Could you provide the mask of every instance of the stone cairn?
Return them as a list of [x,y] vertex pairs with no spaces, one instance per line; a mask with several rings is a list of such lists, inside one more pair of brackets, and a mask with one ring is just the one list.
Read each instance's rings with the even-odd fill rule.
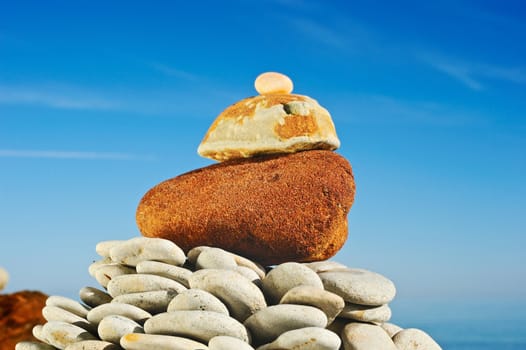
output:
[[[440,346],[424,331],[414,328],[403,329],[389,322],[391,315],[389,304],[395,296],[396,288],[391,280],[375,272],[350,267],[329,259],[343,243],[346,227],[340,207],[326,200],[328,214],[314,219],[314,223],[327,217],[327,240],[334,240],[332,247],[319,251],[313,240],[283,240],[287,232],[274,231],[273,242],[259,240],[257,223],[245,230],[252,233],[252,245],[243,247],[244,241],[236,242],[229,233],[228,221],[216,222],[216,228],[226,230],[219,236],[205,232],[190,246],[174,216],[159,217],[157,206],[151,215],[142,213],[143,226],[139,225],[143,236],[122,240],[109,240],[98,243],[95,249],[101,258],[90,265],[88,271],[101,287],[86,286],[79,291],[80,301],[57,295],[49,296],[42,311],[46,323],[33,327],[33,334],[40,342],[23,341],[16,345],[16,350],[42,350],[55,349],[78,350],[204,350],[441,350]],[[322,116],[311,108],[313,100],[297,95],[288,95],[292,89],[292,81],[281,75],[272,73],[259,76],[255,85],[261,96],[230,108],[229,120],[213,124],[219,135],[210,134],[198,153],[211,155],[221,161],[227,161],[232,157],[248,157],[281,149],[279,144],[285,137],[287,152],[303,152],[300,156],[336,160],[328,152],[339,145],[326,111],[317,106]],[[240,140],[228,140],[238,148],[229,148],[222,137],[231,137],[233,128],[259,122],[265,118],[274,118],[272,130],[281,130],[280,138],[272,136],[255,148],[252,140],[240,148]],[[343,183],[334,181],[321,189],[325,197],[338,193],[354,194],[354,182]],[[271,159],[270,164],[282,172],[272,180],[297,179],[298,169],[312,170],[296,166],[291,170],[282,162]],[[223,168],[217,166],[197,172],[195,176],[212,171],[231,171],[236,166],[247,168],[247,163],[234,161]],[[162,205],[175,200],[171,194],[180,184],[165,183],[170,189],[160,191]],[[166,237],[153,237],[142,230],[152,223],[159,232],[167,232],[166,227],[174,231]],[[231,212],[219,217],[205,212],[207,225],[214,225],[214,220],[236,217]],[[283,200],[286,206],[296,205],[295,191]],[[244,108],[252,114],[248,117],[230,114]],[[298,258],[286,260],[285,255],[294,248]],[[179,213],[181,223],[186,224],[193,219]],[[340,215],[336,226],[331,215],[329,209]],[[253,124],[257,138],[261,135],[260,125]],[[264,251],[253,247],[257,245],[277,248]],[[291,244],[290,248],[279,250],[280,242]],[[197,230],[203,227],[200,222],[189,222]],[[313,182],[301,185],[308,191],[314,186]],[[267,158],[259,158],[253,162],[264,164]],[[252,256],[264,257],[263,264]],[[177,210],[181,210],[186,203],[178,203]],[[279,230],[283,222],[272,220],[278,223],[275,229]],[[324,124],[324,130],[312,127]],[[246,181],[251,186],[256,177]],[[321,154],[313,145],[324,149]],[[297,161],[298,157],[291,155],[289,159]],[[226,249],[224,245],[230,245],[236,249]],[[250,254],[239,253],[245,248]],[[293,134],[299,131],[297,142]],[[283,188],[295,187],[286,183]]]

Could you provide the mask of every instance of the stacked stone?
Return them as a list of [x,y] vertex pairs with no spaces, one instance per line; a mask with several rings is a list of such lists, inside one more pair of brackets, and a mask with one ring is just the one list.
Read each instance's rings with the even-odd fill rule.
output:
[[173,242],[159,238],[134,237],[128,240],[101,241],[95,248],[101,259],[89,265],[89,273],[100,284],[100,288],[86,286],[79,291],[80,301],[60,296],[49,296],[42,311],[47,323],[33,327],[33,333],[40,342],[19,342],[15,350],[57,349],[82,350],[203,349],[215,350],[238,349],[267,350],[290,349],[304,350],[419,349],[433,350],[441,348],[425,332],[415,329],[403,329],[388,322],[392,313],[388,305],[395,297],[395,286],[390,280],[379,274],[361,269],[354,269],[330,260],[308,263],[288,262],[266,268],[244,257],[219,248],[205,246],[195,247],[186,254]]

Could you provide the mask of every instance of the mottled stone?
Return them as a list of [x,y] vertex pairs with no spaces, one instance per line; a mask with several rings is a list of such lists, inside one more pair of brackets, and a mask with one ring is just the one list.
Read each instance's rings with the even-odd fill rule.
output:
[[279,304],[270,306],[260,310],[246,320],[244,324],[250,331],[255,341],[258,345],[268,343],[274,340],[281,334],[291,330],[308,327],[318,327],[325,328],[327,324],[327,318],[324,312],[312,306],[287,304]]
[[87,305],[91,307],[95,307],[112,301],[112,297],[106,292],[96,288],[92,287],[84,287],[80,289],[79,294],[80,299]]
[[240,322],[233,318],[220,313],[207,311],[189,310],[181,310],[158,314],[147,320],[144,325],[145,332],[149,334],[157,334],[172,335],[192,338],[206,343],[212,338],[219,335],[225,335],[235,337],[249,343],[249,335],[246,328]]
[[326,290],[333,292],[341,296],[345,301],[356,304],[376,306],[386,304],[393,300],[396,293],[395,287],[392,281],[377,273],[361,269],[348,269],[346,270],[336,271],[336,270],[318,273]]
[[196,310],[216,312],[229,315],[228,309],[222,301],[212,294],[204,290],[198,289],[189,289],[180,293],[172,299],[167,308],[168,312],[180,310]]
[[265,277],[262,281],[262,287],[265,294],[272,302],[277,303],[283,296],[286,292],[295,287],[302,285],[308,285],[323,290],[323,283],[315,272],[302,264],[294,262],[288,262],[279,265],[272,269]]
[[319,288],[307,285],[300,285],[289,290],[280,300],[280,304],[291,304],[308,305],[316,307],[323,311],[326,315],[328,320],[329,325],[343,309],[345,305],[343,298],[336,294]]
[[70,344],[84,340],[96,340],[97,338],[93,335],[82,328],[65,322],[57,321],[51,321],[44,324],[42,328],[42,335],[48,344],[60,349],[63,349]]
[[379,326],[366,323],[352,322],[345,326],[341,335],[344,347],[345,350],[398,350],[394,343],[384,330]]
[[271,343],[258,347],[257,350],[339,350],[341,343],[341,341],[338,335],[331,331],[323,328],[315,327],[307,327],[288,331],[283,333],[275,340]]
[[143,350],[147,349],[154,350],[208,350],[208,347],[204,344],[187,338],[167,335],[150,334],[130,333],[122,337],[119,344],[126,350]]
[[187,289],[185,286],[169,278],[159,276],[146,274],[134,274],[130,275],[123,275],[113,278],[108,284],[107,289],[109,294],[114,298],[120,295],[125,294],[143,292],[165,290],[173,290],[179,293]]
[[413,328],[409,328],[400,331],[395,334],[392,339],[398,350],[441,350],[441,347],[425,332],[419,329]]
[[377,323],[380,324],[388,321],[391,317],[392,312],[390,308],[387,304],[379,306],[370,306],[354,304],[350,303],[346,303],[345,306],[338,316],[339,317],[365,322]]
[[231,316],[242,322],[251,315],[267,306],[265,297],[260,289],[252,282],[240,274],[231,270],[205,269],[194,272],[189,280],[191,288],[201,289],[209,292],[219,298],[228,308]]

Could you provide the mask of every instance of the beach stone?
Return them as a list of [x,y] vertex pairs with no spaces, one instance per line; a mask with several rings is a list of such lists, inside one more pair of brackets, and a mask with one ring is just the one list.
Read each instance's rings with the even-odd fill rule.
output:
[[218,248],[209,247],[209,248],[202,251],[198,256],[196,260],[195,265],[196,269],[232,269],[238,266],[233,256],[225,250]]
[[91,276],[95,278],[97,269],[105,265],[111,264],[115,263],[109,257],[105,257],[105,258],[95,261],[88,266],[88,271],[90,275]]
[[213,247],[205,246],[197,246],[195,247],[194,247],[187,252],[187,260],[191,265],[195,266],[197,261],[198,256],[205,250]]
[[398,350],[441,350],[441,347],[425,332],[419,329],[413,328],[408,328],[400,331],[395,334],[392,339]]
[[121,346],[106,341],[100,340],[85,340],[68,345],[64,350],[122,350]]
[[182,249],[178,247],[174,242],[161,238],[135,237],[119,244],[110,249],[110,256],[113,261],[126,265],[135,266],[141,261],[152,260],[164,262],[174,265],[183,265],[186,260],[186,257]]
[[322,260],[324,261],[319,261],[307,263],[303,263],[303,264],[317,273],[331,271],[336,271],[347,270],[349,267],[341,263],[335,261],[329,260]]
[[162,290],[158,291],[152,291],[133,293],[119,295],[112,300],[113,303],[121,303],[133,305],[138,307],[152,314],[152,315],[166,311],[168,306],[171,301],[178,293],[173,290]]
[[124,240],[105,240],[107,241],[102,241],[96,244],[95,249],[96,252],[102,257],[106,258],[110,258],[110,252],[111,248],[124,242],[126,241]]
[[89,310],[83,305],[77,301],[67,297],[55,295],[52,295],[47,298],[45,302],[46,306],[55,306],[68,311],[82,318],[86,318],[87,314]]
[[315,327],[307,327],[293,330],[283,333],[275,340],[271,343],[258,347],[257,350],[338,350],[341,344],[341,340],[338,335],[331,331],[323,328]]
[[230,252],[229,252],[234,258],[234,259],[239,267],[244,267],[248,268],[252,270],[258,275],[260,279],[264,278],[266,274],[266,272],[265,268],[261,265],[249,259],[237,254]]
[[192,273],[192,271],[183,267],[173,265],[166,263],[154,261],[143,261],[137,264],[136,269],[137,273],[144,274],[151,274],[156,275],[174,280],[182,284],[186,287],[189,288],[188,280]]
[[36,339],[47,343],[47,341],[43,333],[43,324],[39,324],[32,327],[32,334]]
[[280,304],[291,304],[308,305],[316,307],[323,311],[326,315],[328,320],[327,323],[330,324],[344,308],[345,304],[343,298],[336,294],[319,288],[307,285],[300,285],[289,290],[280,300]]
[[279,304],[270,306],[260,310],[246,320],[244,324],[250,331],[256,343],[259,345],[271,342],[277,338],[281,334],[291,330],[308,327],[318,327],[325,328],[327,324],[327,318],[324,312],[312,306],[287,304]]
[[129,274],[136,274],[136,269],[117,263],[113,263],[111,264],[105,264],[97,268],[94,272],[95,278],[100,285],[106,288],[110,280],[117,276]]
[[372,306],[361,305],[349,303],[345,303],[345,306],[338,316],[339,317],[365,322],[379,323],[380,324],[388,321],[391,317],[392,313],[390,307],[386,304],[379,306]]
[[82,328],[89,332],[93,334],[97,334],[96,331],[97,330],[96,325],[91,324],[87,319],[79,316],[73,313],[63,309],[57,306],[51,306],[47,305],[42,308],[42,315],[48,322],[53,321],[60,321],[72,324]]
[[42,328],[42,335],[48,344],[60,349],[63,349],[70,344],[84,340],[97,340],[97,338],[93,335],[84,329],[80,327],[64,322],[58,321],[51,321],[44,324]]
[[380,327],[376,325],[366,323],[352,322],[345,326],[341,335],[343,343],[344,350],[399,350],[384,330]]
[[9,280],[9,275],[8,273],[4,268],[0,267],[0,291],[4,289],[7,284]]
[[231,270],[237,272],[245,277],[253,283],[255,283],[259,288],[261,285],[261,279],[257,272],[250,268],[243,266],[237,266]]
[[123,275],[117,276],[110,281],[107,287],[108,293],[114,298],[120,295],[125,294],[142,292],[164,290],[173,290],[179,293],[187,289],[185,286],[180,283],[168,278],[154,275],[144,274],[133,274],[131,275]]
[[147,320],[144,325],[145,332],[149,334],[159,334],[180,336],[187,337],[206,343],[212,338],[219,335],[225,335],[235,337],[249,343],[249,335],[245,326],[235,319],[226,315],[220,313],[208,311],[188,310],[181,310],[158,314]]
[[175,336],[151,334],[132,333],[122,336],[119,344],[126,350],[143,350],[147,349],[156,350],[206,350],[210,349],[206,345],[191,339]]
[[129,318],[119,315],[108,315],[101,320],[98,326],[98,334],[101,339],[102,340],[117,344],[119,344],[120,338],[126,334],[131,333],[144,333],[143,327],[133,320]]
[[15,346],[15,350],[56,350],[56,348],[55,347],[45,343],[30,341],[21,341],[23,342],[18,342]]
[[277,303],[283,296],[286,292],[295,287],[302,285],[309,285],[323,290],[324,286],[319,276],[313,271],[302,264],[295,262],[287,262],[279,265],[272,269],[265,277],[262,281],[262,287],[265,294],[273,303]]
[[152,316],[150,313],[138,307],[129,304],[119,303],[112,303],[103,304],[96,307],[92,309],[88,312],[87,318],[90,322],[98,325],[103,318],[110,315],[119,315],[127,317],[139,323],[143,323],[144,321]]
[[182,310],[196,310],[216,312],[229,316],[229,312],[225,304],[214,295],[204,290],[198,289],[189,289],[182,292],[175,296],[170,302],[167,308],[167,312]]
[[397,333],[402,330],[403,330],[403,328],[399,326],[392,323],[386,322],[380,325],[387,333],[391,338]]
[[[87,286],[80,289],[79,292],[79,296],[82,302],[83,302],[90,307],[95,307],[112,301],[112,297],[106,292],[96,288]],[[87,316],[87,311],[86,314]]]
[[209,350],[255,350],[252,346],[246,342],[234,337],[228,336],[216,336],[211,338],[208,344]]
[[265,297],[260,289],[252,282],[237,272],[230,270],[208,269],[202,269],[194,272],[189,280],[191,288],[205,290],[219,298],[227,307],[231,316],[241,322],[259,310],[263,309],[267,306]]
[[355,304],[377,306],[389,303],[394,297],[396,293],[395,287],[392,281],[377,273],[361,269],[349,269],[346,270],[321,272],[317,274],[321,279],[326,290],[330,291],[339,295],[346,301]]

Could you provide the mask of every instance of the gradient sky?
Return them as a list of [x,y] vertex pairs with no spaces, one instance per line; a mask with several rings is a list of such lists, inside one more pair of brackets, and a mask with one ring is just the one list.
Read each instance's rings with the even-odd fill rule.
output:
[[103,240],[131,238],[140,234],[135,223],[135,208],[145,192],[159,182],[213,162],[197,155],[197,147],[215,117],[230,104],[254,94],[253,80],[264,71],[284,72],[295,82],[294,92],[311,96],[331,112],[342,147],[336,151],[347,158],[353,166],[357,187],[356,199],[349,215],[349,239],[334,260],[384,274],[396,283],[399,298],[433,298],[439,300],[526,300],[526,75],[526,6],[523,1],[366,1],[241,0],[197,2],[185,1],[112,2],[98,1],[29,1],[3,2],[0,17],[0,263],[12,277],[5,292],[36,288],[50,294],[75,295],[85,285],[98,286],[86,269],[97,258],[94,245]]

